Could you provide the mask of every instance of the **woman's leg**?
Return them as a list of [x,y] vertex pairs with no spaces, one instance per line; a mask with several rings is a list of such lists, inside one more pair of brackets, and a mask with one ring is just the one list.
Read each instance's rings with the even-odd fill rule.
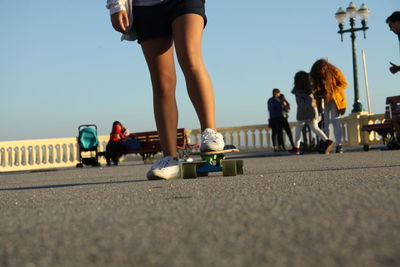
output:
[[173,38],[178,60],[184,75],[189,96],[193,104],[200,122],[201,128],[203,130],[207,128],[216,129],[215,120],[215,108],[214,91],[210,77],[205,67],[202,57],[202,51],[201,47],[204,24],[204,19],[200,15],[194,14],[185,14],[175,19],[172,24]]
[[277,123],[278,130],[277,134],[278,144],[279,145],[281,149],[285,149],[285,145],[283,139],[283,131],[284,119],[283,117],[278,119],[278,125]]
[[274,119],[269,119],[269,128],[271,128],[271,137],[273,148],[276,149],[278,144],[277,143],[277,133],[276,120]]
[[111,163],[111,152],[112,146],[111,142],[108,142],[106,147],[106,151],[105,155],[107,164],[109,166]]
[[332,101],[324,105],[324,131],[327,137],[329,138],[330,136],[330,131],[329,127],[331,123],[331,105]]
[[296,126],[295,133],[295,148],[300,148],[301,138],[302,130],[305,124],[305,122],[303,121],[298,121]]
[[309,123],[311,130],[316,134],[324,141],[328,140],[328,138],[326,134],[318,127],[318,123],[316,119],[312,120]]
[[144,55],[150,72],[153,90],[153,101],[154,115],[163,151],[164,156],[169,156],[176,157],[176,139],[177,133],[178,114],[175,96],[176,80],[176,76],[173,52],[173,43],[172,39],[169,35],[168,37],[162,37],[142,42],[141,44]]
[[295,144],[293,138],[292,132],[287,118],[284,118],[284,123],[283,127],[288,137],[292,147],[295,147]]
[[341,146],[342,142],[342,130],[341,125],[339,119],[340,114],[336,106],[337,105],[333,103],[334,107],[332,109],[332,122],[334,133],[336,144],[339,146]]

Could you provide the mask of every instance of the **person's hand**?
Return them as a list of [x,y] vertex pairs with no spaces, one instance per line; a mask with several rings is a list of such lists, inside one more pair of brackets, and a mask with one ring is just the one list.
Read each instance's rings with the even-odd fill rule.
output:
[[391,66],[389,69],[392,74],[394,74],[400,71],[400,66],[395,65],[394,63],[390,62]]
[[117,31],[121,33],[126,34],[127,28],[129,25],[129,19],[126,11],[124,10],[122,10],[118,12],[111,15],[111,21],[113,28]]

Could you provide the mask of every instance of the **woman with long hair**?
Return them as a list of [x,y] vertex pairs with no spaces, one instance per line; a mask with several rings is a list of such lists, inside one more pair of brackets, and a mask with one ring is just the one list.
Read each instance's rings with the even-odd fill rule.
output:
[[313,95],[313,91],[311,86],[308,73],[304,71],[300,71],[295,74],[294,81],[294,87],[292,91],[296,98],[297,108],[297,116],[296,114],[297,123],[295,131],[295,146],[289,152],[296,154],[300,154],[300,149],[301,133],[303,128],[305,124],[309,125],[311,130],[320,137],[324,141],[322,151],[323,152],[328,155],[334,144],[318,126],[318,114],[317,107],[315,99]]
[[315,91],[315,95],[324,101],[324,130],[329,139],[330,134],[329,127],[332,123],[333,126],[335,139],[337,145],[336,149],[336,153],[343,153],[342,144],[342,129],[338,118],[345,113],[346,107],[346,100],[344,91],[347,86],[347,82],[342,72],[336,67],[324,59],[319,59],[312,66],[310,74],[312,85]]

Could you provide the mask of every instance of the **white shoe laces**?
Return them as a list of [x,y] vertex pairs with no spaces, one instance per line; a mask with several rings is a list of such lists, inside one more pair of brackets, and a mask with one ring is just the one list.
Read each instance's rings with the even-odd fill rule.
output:
[[171,157],[164,157],[159,159],[154,163],[154,164],[152,168],[153,169],[164,169],[164,168],[168,167],[169,163],[174,159]]
[[203,141],[206,142],[214,141],[214,143],[217,138],[217,132],[216,132],[212,130],[205,130],[203,133],[202,138],[203,136]]

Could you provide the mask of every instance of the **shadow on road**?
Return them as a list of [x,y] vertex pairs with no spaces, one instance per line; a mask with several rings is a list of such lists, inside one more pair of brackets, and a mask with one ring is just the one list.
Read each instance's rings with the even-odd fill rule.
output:
[[400,165],[385,165],[383,166],[364,166],[358,167],[338,168],[333,168],[315,169],[295,170],[281,171],[283,170],[268,172],[271,173],[286,173],[313,172],[333,171],[341,171],[352,170],[369,169],[388,168],[393,168],[400,167]]
[[101,182],[97,182],[89,183],[91,182],[81,183],[66,184],[50,185],[36,186],[26,187],[6,188],[4,188],[0,189],[0,191],[15,191],[43,189],[58,188],[72,187],[79,186],[98,185],[117,184],[132,183],[148,181],[149,180],[130,180],[128,181],[119,181]]

